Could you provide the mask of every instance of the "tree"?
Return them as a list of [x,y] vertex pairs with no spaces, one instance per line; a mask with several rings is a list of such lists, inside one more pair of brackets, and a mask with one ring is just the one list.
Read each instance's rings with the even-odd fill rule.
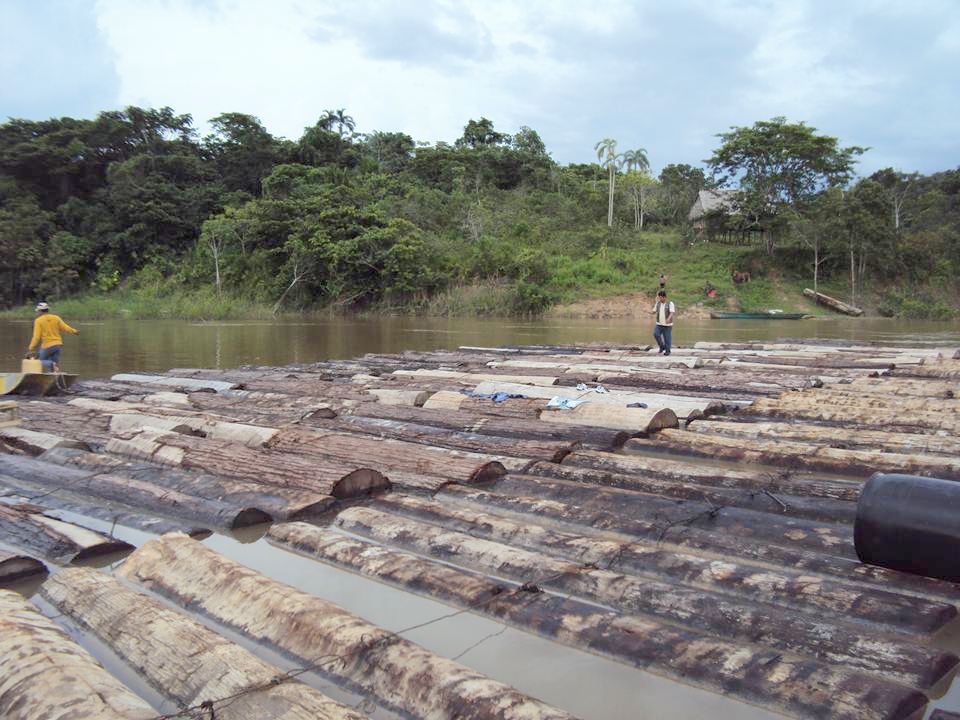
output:
[[660,186],[660,200],[665,217],[672,225],[679,225],[685,220],[700,191],[711,186],[702,169],[693,167],[687,164],[669,164],[664,167],[659,176]]
[[510,143],[510,136],[494,130],[493,122],[482,116],[479,121],[470,119],[465,126],[463,134],[454,144],[459,148],[469,148],[490,147]]
[[345,109],[341,108],[336,110],[325,110],[324,113],[320,118],[317,125],[328,131],[332,131],[336,128],[338,136],[343,137],[347,134],[345,130],[352,134],[356,126],[355,121],[351,116],[347,115]]
[[644,222],[646,194],[646,186],[650,185],[651,179],[648,174],[649,168],[649,162],[645,149],[641,148],[636,150],[628,150],[620,155],[621,166],[625,168],[627,176],[626,180],[633,202],[635,229],[642,231]]
[[612,228],[613,224],[613,215],[615,184],[615,178],[617,167],[618,156],[616,152],[617,141],[609,138],[605,138],[597,143],[594,148],[597,153],[598,159],[602,168],[606,169],[608,173],[608,215],[607,219],[608,227]]
[[723,142],[707,163],[721,185],[737,181],[740,186],[735,200],[743,214],[757,218],[770,228],[768,250],[773,251],[775,233],[785,228],[794,219],[803,218],[822,191],[832,187],[843,187],[851,179],[856,158],[867,149],[859,146],[840,147],[836,138],[817,134],[816,129],[802,123],[788,123],[784,117],[777,117],[769,121],[759,121],[751,127],[736,127],[718,136]]
[[919,190],[918,175],[914,173],[910,174],[896,171],[891,168],[886,168],[871,175],[870,179],[876,182],[886,190],[889,195],[892,212],[892,222],[895,233],[900,234],[905,218],[904,207],[908,200],[917,195]]
[[206,147],[214,159],[221,179],[228,190],[240,190],[255,196],[261,193],[260,181],[281,158],[280,144],[263,126],[257,117],[240,113],[224,113],[212,119],[210,123],[214,131],[205,141]]
[[366,153],[375,160],[381,170],[391,173],[398,172],[406,167],[413,155],[415,148],[415,144],[412,138],[407,134],[398,132],[384,132],[376,131],[363,137]]

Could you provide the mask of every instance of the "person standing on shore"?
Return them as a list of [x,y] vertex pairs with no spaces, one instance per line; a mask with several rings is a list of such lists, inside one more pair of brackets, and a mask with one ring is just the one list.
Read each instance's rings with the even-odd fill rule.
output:
[[656,318],[653,336],[660,348],[658,354],[671,355],[672,328],[675,311],[675,306],[673,302],[668,300],[666,290],[662,289],[657,292],[657,299],[653,309]]
[[42,363],[51,363],[54,372],[60,372],[59,363],[63,344],[60,332],[68,332],[75,335],[79,335],[79,331],[66,324],[60,317],[49,312],[49,305],[45,302],[41,302],[36,306],[37,316],[34,323],[33,334],[26,357],[31,357],[35,348],[39,347],[38,357]]

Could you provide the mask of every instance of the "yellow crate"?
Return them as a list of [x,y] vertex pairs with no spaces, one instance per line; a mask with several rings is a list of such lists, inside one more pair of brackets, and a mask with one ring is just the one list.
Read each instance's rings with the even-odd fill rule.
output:
[[21,372],[25,374],[32,373],[43,373],[43,363],[38,359],[23,359],[21,363]]

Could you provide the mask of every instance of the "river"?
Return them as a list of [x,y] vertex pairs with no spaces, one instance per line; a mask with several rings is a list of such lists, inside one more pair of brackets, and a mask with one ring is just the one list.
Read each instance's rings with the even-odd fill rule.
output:
[[[293,320],[213,322],[108,320],[98,321],[70,321],[81,333],[80,337],[66,336],[63,363],[64,370],[89,378],[103,378],[119,372],[161,372],[176,367],[205,367],[228,368],[246,364],[280,365],[359,356],[368,353],[386,353],[456,347],[461,345],[492,346],[507,344],[567,344],[597,341],[651,344],[651,321],[626,319],[576,319],[524,321],[508,319],[383,318],[365,319],[306,318]],[[885,319],[824,318],[793,321],[678,320],[674,333],[674,345],[680,347],[699,341],[774,340],[780,338],[836,338],[860,341],[905,342],[920,344],[960,344],[960,322],[928,322]],[[0,320],[0,371],[16,371],[31,336],[31,320]]]

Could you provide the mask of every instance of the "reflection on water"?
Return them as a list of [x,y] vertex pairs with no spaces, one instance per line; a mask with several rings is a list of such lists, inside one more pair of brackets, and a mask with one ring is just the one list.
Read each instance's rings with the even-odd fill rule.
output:
[[[508,344],[569,344],[594,341],[651,344],[652,322],[625,319],[581,320],[559,319],[527,322],[501,319],[378,318],[366,320],[325,318],[312,320],[197,323],[184,321],[74,321],[82,336],[65,338],[64,368],[88,378],[105,377],[118,372],[160,372],[176,367],[235,367],[242,364],[282,365],[292,363],[307,363],[330,358],[352,358],[368,353],[394,353],[406,350],[428,350],[469,345],[493,346]],[[680,317],[674,330],[674,344],[681,347],[699,341],[743,341],[788,338],[837,338],[858,341],[905,342],[929,344],[960,344],[960,323],[878,319],[829,318],[795,321],[725,321],[702,319],[685,321]],[[31,321],[0,320],[0,372],[16,370],[31,335]]]

